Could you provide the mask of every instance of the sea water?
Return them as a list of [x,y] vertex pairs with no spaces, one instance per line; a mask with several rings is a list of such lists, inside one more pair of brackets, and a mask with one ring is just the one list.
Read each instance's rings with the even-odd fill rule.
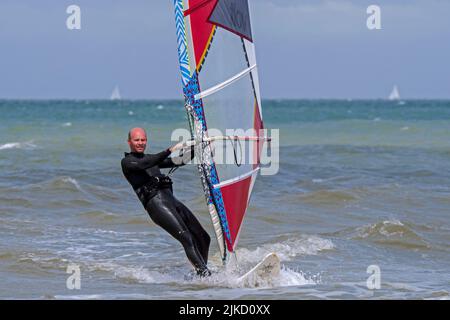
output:
[[[266,128],[280,130],[279,169],[278,174],[258,177],[241,233],[236,257],[241,270],[248,270],[270,252],[276,252],[281,259],[282,270],[277,278],[257,287],[246,287],[238,281],[238,273],[222,270],[215,240],[210,248],[210,265],[215,274],[209,279],[187,279],[191,267],[180,244],[152,222],[122,175],[120,161],[128,147],[126,140],[129,128],[141,126],[148,130],[148,152],[158,152],[174,143],[169,140],[174,129],[188,127],[182,101],[26,101],[4,100],[0,102],[0,298],[13,299],[306,299],[449,299],[450,285],[450,101],[424,101],[268,100],[263,103],[263,114]],[[214,240],[214,236],[196,166],[188,165],[177,171],[173,177],[175,195],[193,211]],[[68,286],[73,269],[79,272],[79,287]]]

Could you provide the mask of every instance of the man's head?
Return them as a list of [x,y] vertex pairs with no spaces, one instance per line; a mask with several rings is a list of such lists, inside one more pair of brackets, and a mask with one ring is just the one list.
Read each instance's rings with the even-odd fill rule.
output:
[[145,151],[147,143],[147,137],[146,132],[144,129],[140,128],[134,128],[129,131],[128,138],[128,142],[131,152],[142,153]]

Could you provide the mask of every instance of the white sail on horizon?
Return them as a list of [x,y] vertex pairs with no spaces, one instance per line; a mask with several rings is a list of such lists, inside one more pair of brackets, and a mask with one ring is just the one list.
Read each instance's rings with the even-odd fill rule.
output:
[[399,91],[397,85],[394,85],[394,87],[390,95],[389,96],[389,100],[400,100],[400,96]]
[[110,100],[121,100],[121,96],[120,94],[119,87],[116,85],[111,95]]

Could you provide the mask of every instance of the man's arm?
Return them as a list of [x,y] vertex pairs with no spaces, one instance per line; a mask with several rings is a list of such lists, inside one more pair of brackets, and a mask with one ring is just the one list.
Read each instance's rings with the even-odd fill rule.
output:
[[171,158],[167,158],[161,162],[158,166],[163,169],[166,168],[180,167],[190,162],[194,159],[195,155],[194,151],[194,147],[192,146],[189,151],[184,152],[184,154],[178,157]]
[[165,160],[169,160],[167,158],[172,152],[168,149],[166,150],[154,155],[146,155],[141,158],[132,157],[132,158],[127,157],[122,160],[122,166],[124,170],[134,171],[139,170],[144,170],[150,168],[159,164]]

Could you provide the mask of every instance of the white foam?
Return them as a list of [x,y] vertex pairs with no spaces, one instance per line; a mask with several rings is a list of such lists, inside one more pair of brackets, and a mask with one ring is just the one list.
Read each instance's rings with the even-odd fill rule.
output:
[[65,183],[69,183],[74,185],[77,189],[78,190],[82,192],[86,193],[81,187],[76,179],[75,179],[71,177],[62,177],[61,180]]
[[205,278],[199,278],[195,277],[191,280],[184,280],[184,283],[199,285],[203,287],[214,287],[237,288],[247,288],[264,289],[278,287],[294,286],[313,285],[318,284],[312,278],[308,278],[300,271],[295,271],[283,265],[282,266],[279,274],[272,278],[261,278],[255,277],[250,281],[242,279],[241,276],[250,268],[255,266],[253,264],[246,268],[242,268],[242,261],[239,262],[239,267],[233,266],[229,266],[225,269],[220,269],[210,268],[213,272],[212,276]]
[[296,256],[303,255],[314,255],[324,250],[330,250],[334,248],[334,244],[329,240],[314,236],[305,236],[305,237],[289,239],[278,243],[267,244],[253,250],[249,250],[245,248],[238,249],[236,253],[237,260],[231,258],[225,270],[217,266],[211,265],[211,270],[215,271],[211,277],[203,279],[194,279],[188,282],[201,284],[203,286],[216,286],[234,288],[268,288],[288,286],[292,286],[313,285],[317,284],[317,275],[308,277],[300,270],[292,270],[283,264],[278,276],[270,279],[257,279],[252,282],[244,282],[240,277],[247,272],[264,258],[269,253],[274,252],[278,255],[281,261],[289,261]]
[[280,272],[278,279],[276,279],[276,282],[277,286],[295,286],[310,285],[314,285],[318,283],[320,281],[316,281],[313,279],[314,277],[307,278],[304,274],[303,272],[299,271],[297,272],[288,268],[284,266],[283,266]]
[[159,105],[158,104],[157,109],[160,110],[164,109],[164,106],[163,105]]
[[312,179],[312,182],[315,183],[321,183],[325,182],[338,180],[342,179],[346,179],[346,177],[342,176],[336,176],[332,177],[325,179],[320,178]]
[[391,219],[393,220],[386,220],[382,222],[384,226],[385,225],[391,225],[404,226],[404,224],[400,221],[396,219]]
[[63,123],[62,126],[64,127],[68,127],[72,126],[72,123],[70,122],[65,122],[67,123]]
[[95,263],[88,268],[90,269],[102,271],[113,272],[115,277],[126,280],[131,281],[142,283],[166,283],[173,282],[178,280],[168,274],[164,274],[160,272],[148,270],[147,268],[140,266],[126,266],[114,263],[108,262],[102,263]]
[[[152,270],[139,265],[125,265],[117,259],[105,261],[91,261],[86,263],[86,267],[93,271],[99,271],[110,272],[117,278],[122,280],[140,283],[176,283],[178,284],[183,283],[190,286],[194,285],[203,288],[212,288],[216,287],[231,288],[254,288],[259,289],[290,286],[314,285],[318,283],[314,276],[307,276],[300,270],[295,270],[283,265],[278,275],[270,279],[259,279],[253,283],[245,282],[239,278],[262,260],[269,252],[276,252],[280,258],[282,262],[292,260],[294,256],[309,254],[316,254],[323,250],[328,250],[334,248],[333,243],[329,240],[314,236],[306,236],[304,237],[290,239],[277,243],[267,244],[252,250],[244,248],[237,250],[237,255],[238,263],[234,263],[232,258],[226,269],[222,267],[220,259],[211,259],[209,266],[213,273],[211,277],[203,278],[194,277],[191,279],[185,279],[185,275],[192,269],[188,263],[182,264],[177,267],[164,268],[164,271],[160,270]],[[88,248],[84,248],[84,255],[92,253]]]
[[402,229],[396,232],[392,231],[391,228],[397,226],[404,226],[404,224],[400,221],[396,219],[391,219],[393,220],[385,220],[380,223],[376,223],[359,227],[356,230],[359,237],[366,238],[377,232],[380,234],[388,237],[396,235],[400,235],[400,237],[403,233]]
[[7,143],[0,145],[0,150],[17,149],[28,150],[32,150],[36,148],[37,147],[34,143],[33,145],[33,141],[28,141],[30,142],[15,142]]
[[69,295],[54,295],[56,296],[47,295],[43,296],[43,299],[47,299],[68,300],[66,299],[75,300],[97,300],[104,299],[108,300],[121,299],[135,299],[142,300],[151,298],[151,296],[143,294],[133,293],[122,294],[118,294],[114,293],[115,294],[91,294]]
[[88,263],[88,269],[95,271],[103,271],[113,273],[116,278],[127,281],[150,284],[151,283],[174,283],[198,286],[202,288],[212,288],[216,287],[231,288],[254,288],[261,289],[288,286],[294,286],[313,285],[317,284],[313,277],[306,276],[302,271],[293,270],[283,265],[278,276],[270,279],[259,279],[254,283],[243,282],[240,277],[264,257],[260,248],[253,251],[248,251],[249,257],[242,255],[246,249],[240,249],[242,257],[236,265],[231,264],[225,269],[219,264],[210,263],[209,267],[213,272],[212,276],[205,278],[194,277],[191,279],[185,279],[185,275],[190,269],[189,264],[183,265],[174,269],[173,267],[169,268],[170,272],[162,272],[158,270],[150,270],[142,266],[132,265],[128,266],[109,261]]
[[290,239],[277,243],[267,244],[257,248],[256,250],[250,251],[244,248],[238,249],[237,252],[238,259],[243,259],[255,262],[261,259],[266,255],[275,251],[282,261],[289,261],[296,256],[305,255],[315,255],[324,250],[331,250],[335,247],[331,240],[321,238],[317,236],[305,236],[303,237]]
[[0,145],[0,150],[4,150],[8,149],[19,148],[21,144],[22,143],[5,143],[7,144]]

